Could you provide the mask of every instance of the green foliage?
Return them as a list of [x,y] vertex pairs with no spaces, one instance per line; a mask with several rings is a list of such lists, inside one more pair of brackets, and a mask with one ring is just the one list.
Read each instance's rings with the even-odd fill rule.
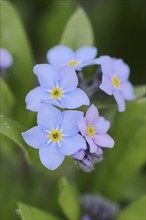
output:
[[59,192],[60,190],[59,198],[59,202],[60,206],[62,209],[62,210],[68,219],[71,220],[79,219],[79,213],[80,215],[79,206],[79,202],[77,198],[76,193],[75,194],[74,189],[72,185],[70,185],[68,181],[64,178],[63,177],[60,181],[59,186]]
[[136,86],[134,87],[134,91],[136,98],[140,98],[144,96],[146,96],[146,85],[139,85],[141,86]]
[[1,104],[0,109],[1,107],[0,111],[1,113],[10,114],[11,114],[12,111],[14,107],[15,103],[15,98],[6,82],[1,78],[0,77],[0,81],[1,97]]
[[1,114],[0,117],[1,126],[0,127],[0,133],[11,139],[13,141],[24,150],[25,154],[27,152],[23,149],[25,149],[26,145],[22,138],[21,133],[21,128],[19,124],[12,120]]
[[137,219],[141,220],[145,220],[146,216],[145,210],[146,206],[145,208],[146,200],[146,196],[144,195],[142,196],[138,199],[130,204],[130,205],[119,212],[118,216],[117,216],[116,220],[139,220]]
[[94,43],[93,31],[89,20],[86,14],[82,8],[78,8],[77,10],[72,16],[68,22],[65,29],[60,43],[64,45],[66,45],[72,48],[72,49],[76,49],[83,46],[92,46]]
[[42,220],[58,220],[60,219],[51,214],[45,211],[43,211],[39,209],[33,207],[20,203],[18,205],[19,209],[18,210],[18,214],[20,214],[22,220],[37,220],[35,219]]
[[[49,7],[47,8],[42,15],[38,20],[38,23],[36,24],[37,34],[39,39],[36,39],[36,47],[38,51],[39,56],[42,60],[42,57],[46,56],[46,54],[47,50],[55,45],[57,45],[60,40],[64,27],[70,16],[71,16],[75,9],[75,2],[73,1],[53,1],[52,9],[51,7]],[[41,47],[37,48],[38,42],[41,42]],[[54,12],[55,10],[55,14]]]
[[144,124],[145,124],[143,116],[144,116],[145,99],[141,99],[127,104],[127,108],[125,112],[121,113],[117,113],[114,120],[112,135],[115,140],[115,146],[106,156],[105,154],[104,162],[97,166],[97,173],[94,179],[94,190],[98,191],[104,195],[116,201],[120,199],[123,191],[129,182],[145,163],[145,156],[144,152],[145,144],[144,142],[145,138]]
[[24,123],[26,124],[26,122],[30,123],[30,117],[29,120],[24,120],[25,108],[24,104],[25,106],[24,100],[27,92],[31,89],[32,89],[34,80],[33,77],[32,71],[33,65],[33,59],[31,50],[25,33],[23,28],[19,17],[17,13],[11,4],[7,1],[2,1],[0,2],[1,12],[1,36],[0,47],[3,47],[9,50],[13,57],[14,61],[14,62],[9,72],[8,79],[8,83],[16,98],[17,103],[19,103],[16,108],[15,111],[15,117],[16,117]]

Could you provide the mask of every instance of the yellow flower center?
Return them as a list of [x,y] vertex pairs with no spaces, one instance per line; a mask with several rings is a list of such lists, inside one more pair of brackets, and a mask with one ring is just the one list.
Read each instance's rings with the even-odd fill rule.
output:
[[52,98],[57,99],[59,99],[62,95],[62,90],[59,88],[53,88],[50,94]]
[[89,136],[93,136],[95,133],[94,127],[92,125],[88,125],[86,129],[86,131]]
[[114,87],[116,88],[120,88],[120,81],[117,76],[113,76],[111,80]]
[[50,138],[52,142],[57,142],[61,140],[62,138],[62,132],[61,134],[60,130],[52,130],[50,134],[49,133],[49,138]]
[[78,65],[80,63],[78,61],[74,60],[70,61],[68,63],[69,66],[73,66],[73,67]]

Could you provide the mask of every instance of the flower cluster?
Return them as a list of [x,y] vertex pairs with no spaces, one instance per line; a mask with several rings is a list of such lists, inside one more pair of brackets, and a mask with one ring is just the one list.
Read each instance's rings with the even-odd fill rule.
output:
[[50,64],[37,64],[33,70],[38,79],[39,85],[28,93],[26,97],[26,108],[37,113],[37,126],[34,127],[27,131],[22,133],[23,138],[28,145],[39,150],[39,156],[41,161],[44,166],[51,170],[56,169],[63,161],[66,156],[71,156],[84,171],[90,171],[94,168],[94,164],[102,160],[103,156],[103,152],[102,148],[106,147],[111,149],[114,145],[114,141],[111,136],[106,133],[110,127],[110,122],[104,119],[104,117],[100,116],[97,108],[92,104],[88,109],[85,115],[82,111],[76,110],[72,110],[80,107],[84,105],[89,106],[90,104],[90,99],[83,89],[79,88],[80,84],[79,80],[78,73],[82,73],[82,68],[91,65],[99,65],[102,73],[102,79],[99,88],[109,95],[113,95],[117,102],[119,107],[119,111],[123,111],[125,108],[125,104],[124,100],[130,100],[134,98],[132,86],[128,80],[129,74],[129,67],[120,59],[111,58],[106,55],[96,59],[97,51],[96,47],[82,47],[75,51],[65,46],[58,45],[49,50],[47,54],[47,59]]

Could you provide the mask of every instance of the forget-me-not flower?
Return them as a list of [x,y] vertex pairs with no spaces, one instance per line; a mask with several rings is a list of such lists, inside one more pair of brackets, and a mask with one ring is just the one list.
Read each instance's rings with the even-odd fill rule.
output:
[[41,161],[44,166],[51,170],[56,169],[63,161],[66,156],[71,155],[75,153],[81,149],[86,149],[86,143],[83,137],[78,133],[79,129],[77,124],[79,120],[83,117],[83,112],[71,110],[69,110],[62,112],[56,108],[50,105],[44,104],[40,107],[37,116],[37,122],[38,126],[36,126],[25,132],[21,134],[27,144],[34,148],[39,149],[39,156]]
[[47,59],[50,64],[56,67],[59,67],[65,65],[71,66],[78,70],[82,69],[82,67],[87,66],[89,62],[90,64],[88,65],[92,65],[92,60],[94,60],[97,54],[97,48],[93,47],[85,46],[80,48],[75,51],[74,51],[70,48],[66,46],[61,45],[57,45],[49,50],[47,53]]
[[124,63],[122,59],[110,58],[112,57],[106,56],[101,56],[98,60],[97,58],[98,64],[102,65],[101,66],[102,74],[102,82],[100,86],[99,86],[101,90],[102,90],[109,95],[113,95],[118,105],[118,110],[121,112],[125,110],[125,100],[133,100],[134,98],[134,93],[132,84],[128,81],[129,76],[130,74],[130,70],[129,66],[125,63]]
[[0,68],[3,69],[7,69],[11,66],[13,62],[13,58],[9,51],[4,48],[0,48]]
[[108,130],[110,126],[110,122],[104,119],[104,117],[99,116],[99,113],[96,107],[92,104],[87,111],[85,117],[82,117],[78,124],[81,134],[85,137],[90,147],[90,151],[91,153],[95,153],[101,155],[102,153],[102,149],[99,147],[105,147],[112,148],[114,145],[114,141],[107,133]]
[[74,68],[67,66],[61,68],[57,70],[52,66],[48,64],[39,64],[34,67],[33,72],[37,75],[40,86],[30,91],[26,97],[26,108],[32,111],[38,111],[40,106],[45,102],[45,103],[49,103],[58,107],[72,109],[77,108],[83,105],[89,105],[90,102],[88,96],[79,88],[77,88],[78,83],[78,79],[76,74]]

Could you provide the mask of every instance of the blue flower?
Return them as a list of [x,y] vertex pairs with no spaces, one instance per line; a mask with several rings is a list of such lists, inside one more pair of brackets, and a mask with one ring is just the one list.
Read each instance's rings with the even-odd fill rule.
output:
[[47,53],[47,59],[50,64],[56,67],[59,67],[65,65],[71,66],[78,70],[83,69],[81,68],[88,65],[88,61],[92,66],[92,59],[93,61],[97,54],[97,49],[94,47],[85,46],[80,48],[75,51],[68,47],[67,46],[57,45],[49,50]]
[[37,116],[37,122],[38,126],[36,126],[25,132],[21,134],[27,144],[34,148],[39,149],[39,156],[41,161],[44,166],[51,170],[56,169],[63,161],[66,156],[71,155],[75,153],[81,149],[86,149],[86,143],[83,137],[79,133],[78,125],[78,121],[83,117],[83,112],[71,110],[66,110],[68,111],[61,112],[56,108],[50,105],[43,104],[39,110]]
[[9,68],[12,64],[13,62],[13,58],[9,51],[3,48],[0,48],[0,67],[1,69],[5,69]]
[[128,80],[130,74],[130,70],[128,65],[121,59],[112,58],[108,56],[101,56],[98,60],[97,58],[97,63],[101,65],[102,74],[102,82],[99,88],[109,95],[113,95],[118,105],[118,109],[121,113],[122,112],[125,110],[125,100],[133,100],[135,96],[134,95],[133,87],[131,83]]
[[52,66],[48,64],[40,64],[35,66],[33,70],[36,75],[37,75],[40,86],[30,91],[26,97],[26,104],[27,104],[26,108],[32,111],[38,111],[43,102],[48,103],[49,103],[58,107],[72,109],[77,108],[83,105],[89,105],[90,102],[88,96],[79,88],[77,88],[78,83],[78,79],[76,74],[74,68],[66,66],[61,68],[57,70]]

